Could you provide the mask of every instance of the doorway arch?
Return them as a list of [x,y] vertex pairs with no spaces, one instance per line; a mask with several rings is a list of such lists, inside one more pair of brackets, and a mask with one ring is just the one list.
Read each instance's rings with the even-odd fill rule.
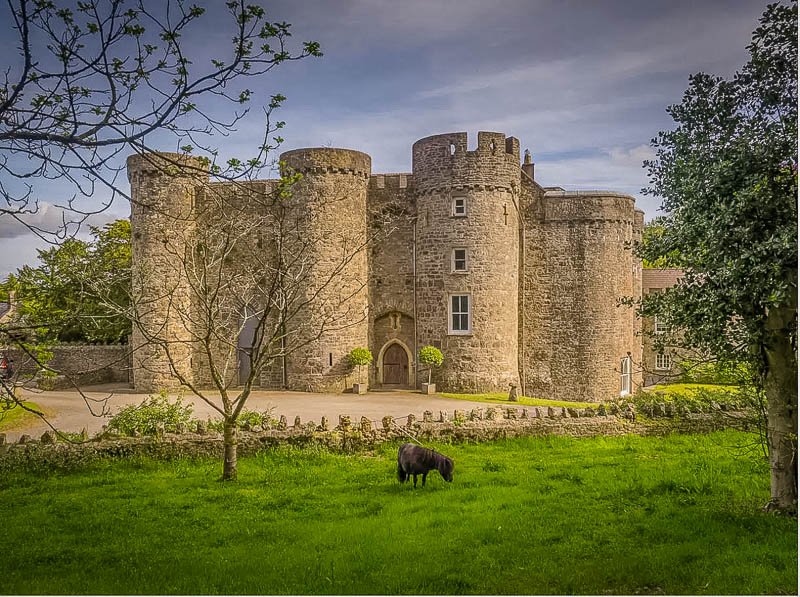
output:
[[393,339],[384,344],[379,353],[377,361],[378,369],[378,379],[382,386],[402,386],[413,387],[414,383],[413,364],[414,363],[412,354],[407,345],[399,340]]

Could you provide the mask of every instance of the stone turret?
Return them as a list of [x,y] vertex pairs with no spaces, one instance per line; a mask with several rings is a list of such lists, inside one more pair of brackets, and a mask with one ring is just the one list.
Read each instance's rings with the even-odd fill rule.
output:
[[634,197],[614,192],[547,190],[535,216],[527,221],[526,304],[526,391],[529,395],[555,397],[565,388],[570,389],[566,400],[606,401],[620,392],[620,361],[630,353],[634,358],[640,354],[640,343],[634,335],[636,323],[633,309],[619,304],[621,297],[635,297],[641,293],[640,262],[633,255],[631,245],[639,233],[641,218],[634,213]]
[[507,391],[510,384],[518,384],[518,305],[519,245],[517,204],[520,180],[519,147],[518,140],[500,133],[479,132],[477,150],[467,151],[467,133],[451,133],[424,138],[413,145],[413,171],[417,203],[417,321],[420,344],[440,344],[445,355],[444,366],[434,374],[443,387],[471,391]]
[[[132,270],[132,289],[137,312],[131,338],[133,349],[133,383],[138,391],[152,391],[178,385],[174,369],[191,378],[191,334],[184,322],[191,309],[192,300],[182,268],[186,235],[191,234],[195,224],[193,209],[197,189],[208,180],[208,173],[197,159],[182,154],[166,153],[150,153],[129,156],[127,160],[128,176],[131,188]],[[149,341],[151,337],[168,338],[172,366],[164,349]]]
[[287,384],[289,388],[308,391],[340,391],[344,386],[346,376],[351,372],[346,356],[354,347],[368,347],[367,228],[367,189],[371,168],[371,158],[362,152],[333,148],[311,148],[291,151],[281,155],[281,159],[292,170],[303,176],[293,188],[292,200],[300,215],[298,222],[307,245],[299,257],[303,262],[304,270],[299,289],[300,296],[314,297],[307,308],[303,307],[294,320],[288,341],[290,346],[300,346],[287,359]]

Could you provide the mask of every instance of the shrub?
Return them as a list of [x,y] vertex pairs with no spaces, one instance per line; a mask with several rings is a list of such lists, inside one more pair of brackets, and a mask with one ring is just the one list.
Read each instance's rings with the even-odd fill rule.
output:
[[361,379],[361,371],[362,367],[371,364],[373,360],[373,355],[369,349],[361,347],[353,348],[348,355],[348,359],[351,366],[358,368],[359,380]]
[[[243,410],[239,415],[236,422],[238,428],[243,429],[248,426],[251,428],[259,426],[263,427],[269,425],[273,425],[278,422],[273,416],[274,408],[269,410],[261,411]],[[222,433],[224,429],[224,424],[222,419],[215,419],[207,421],[207,429],[218,433]]]
[[714,384],[727,385],[738,385],[751,378],[749,369],[746,363],[726,362],[704,362],[689,360],[680,361],[680,367],[683,373],[678,381],[685,383]]
[[115,432],[126,435],[133,435],[137,433],[144,435],[155,434],[160,428],[167,432],[178,433],[191,422],[192,405],[183,405],[180,397],[176,398],[175,402],[170,402],[164,391],[158,395],[151,396],[139,405],[132,405],[122,409],[110,419],[107,427],[109,431]]
[[419,362],[429,367],[429,376],[428,383],[431,384],[431,379],[432,369],[435,367],[440,367],[443,362],[443,355],[440,349],[433,346],[428,345],[422,347],[419,351]]
[[658,386],[653,390],[645,392],[638,392],[626,400],[636,405],[637,411],[645,413],[653,412],[656,404],[670,404],[677,410],[684,410],[692,412],[711,412],[721,408],[739,410],[749,410],[757,407],[757,401],[750,390],[733,386],[715,385],[697,385],[676,384],[672,385]]

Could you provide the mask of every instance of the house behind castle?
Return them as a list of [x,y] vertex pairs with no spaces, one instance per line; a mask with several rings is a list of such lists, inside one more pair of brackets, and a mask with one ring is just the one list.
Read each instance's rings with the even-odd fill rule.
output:
[[[302,314],[314,339],[263,373],[261,387],[319,391],[342,390],[349,370],[345,356],[354,347],[367,346],[376,357],[369,381],[373,387],[414,387],[428,375],[416,367],[415,356],[424,344],[439,347],[445,355],[444,365],[433,374],[440,390],[507,392],[512,383],[527,395],[578,401],[608,399],[641,383],[642,342],[633,308],[619,303],[621,297],[642,297],[642,267],[630,247],[641,238],[644,214],[629,195],[607,191],[572,191],[542,187],[534,180],[534,166],[527,153],[521,165],[518,139],[499,133],[479,132],[477,149],[468,151],[466,132],[427,136],[413,144],[411,173],[372,174],[370,156],[357,151],[329,148],[300,149],[283,153],[280,159],[303,177],[292,191],[314,217],[308,225],[326,233],[308,238],[330,238],[331,231],[340,231],[355,243],[367,238],[381,216],[399,209],[405,216],[394,221],[391,231],[336,271],[342,280],[335,290],[347,297],[346,325],[320,331],[313,308]],[[165,168],[159,157],[200,165],[194,159],[169,153],[129,157],[128,174],[131,185],[135,292],[148,299],[134,331],[134,386],[143,392],[174,384],[173,368],[183,365],[194,383],[206,383],[190,323],[173,306],[194,301],[174,262],[180,255],[171,242],[177,226],[189,234],[226,216],[222,207],[215,217],[194,217],[211,188],[234,203],[242,199],[242,188],[209,181],[206,175]],[[339,247],[311,242],[318,275],[329,275]],[[170,362],[160,346],[147,341],[158,330],[183,343]],[[246,193],[267,193],[275,182],[248,183]],[[237,374],[248,373],[246,352],[238,351]],[[340,198],[335,209],[325,208],[325,198],[335,192]],[[248,268],[246,261],[230,267]]]

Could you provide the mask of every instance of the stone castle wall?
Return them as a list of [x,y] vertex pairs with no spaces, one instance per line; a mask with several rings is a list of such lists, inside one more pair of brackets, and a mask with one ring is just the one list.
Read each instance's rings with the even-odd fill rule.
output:
[[399,344],[403,349],[408,360],[406,373],[403,377],[402,385],[415,386],[415,367],[416,341],[414,331],[415,302],[414,297],[414,253],[416,202],[413,190],[413,177],[409,173],[372,175],[368,189],[368,232],[375,239],[369,251],[369,347],[375,359],[370,371],[370,385],[377,386],[383,384],[383,353],[393,344]]
[[[118,382],[128,383],[131,376],[131,346],[118,344],[106,345],[54,345],[49,351],[53,355],[46,363],[41,363],[18,348],[5,350],[13,362],[18,381],[26,383],[33,378],[39,388],[46,389],[71,388],[95,384]],[[42,364],[47,366],[54,378],[38,376]]]
[[[480,132],[476,151],[467,151],[467,133],[439,135],[419,140],[413,147],[413,169],[418,212],[417,237],[417,326],[420,345],[439,344],[445,355],[444,365],[434,373],[434,381],[449,389],[467,391],[507,391],[510,384],[518,385],[518,286],[519,264],[518,223],[515,207],[520,182],[519,147],[517,140],[499,133]],[[451,300],[454,295],[469,296],[470,320],[468,330],[452,330]],[[453,250],[457,248],[466,250],[467,267],[465,272],[453,271]],[[454,201],[464,199],[465,217],[454,213]]]
[[[241,367],[246,355],[236,340],[245,332],[247,315],[260,312],[269,300],[269,282],[262,279],[262,274],[269,271],[275,260],[273,245],[268,241],[273,237],[276,224],[273,212],[273,181],[248,181],[244,182],[217,182],[204,185],[197,190],[195,209],[196,226],[188,243],[196,255],[188,260],[187,267],[193,280],[193,306],[195,315],[189,323],[196,338],[207,338],[212,348],[211,358],[200,342],[195,342],[192,359],[194,383],[202,387],[213,387],[212,370],[230,388],[238,385],[249,375],[249,367]],[[281,373],[275,371],[277,364],[263,371],[257,383],[270,386],[263,381]],[[280,347],[272,346],[271,351],[278,351]]]
[[[480,132],[476,150],[468,150],[466,132],[438,135],[419,140],[412,148],[412,174],[371,174],[371,157],[358,151],[328,148],[301,149],[282,154],[282,162],[303,177],[279,204],[301,240],[285,254],[295,255],[300,309],[286,338],[288,356],[276,360],[258,381],[262,387],[338,392],[357,379],[346,361],[350,349],[369,346],[376,360],[363,377],[376,387],[384,383],[383,356],[392,345],[400,345],[408,362],[400,385],[412,386],[427,379],[427,370],[416,371],[417,349],[429,343],[442,349],[446,363],[433,374],[440,390],[505,391],[517,384],[527,395],[578,400],[605,400],[620,393],[620,360],[630,353],[634,362],[642,362],[634,310],[617,305],[620,297],[641,295],[641,268],[629,246],[641,237],[643,219],[630,196],[608,192],[545,191],[530,178],[534,169],[521,170],[518,140],[500,133]],[[152,284],[139,286],[151,309],[144,319],[148,326],[175,326],[175,337],[183,338],[178,326],[166,316],[187,301],[185,287],[173,263],[179,250],[172,247],[169,227],[184,221],[186,234],[197,237],[239,216],[251,239],[230,255],[222,269],[236,276],[275,260],[270,208],[256,198],[270,195],[275,182],[250,183],[242,187],[207,182],[201,175],[176,176],[136,155],[128,162],[133,196],[134,260],[138,269],[154,275]],[[170,369],[181,365],[167,363],[158,347],[146,347],[135,362],[137,388],[151,390],[171,384]],[[200,385],[209,385],[208,366],[190,341],[178,360],[191,363],[191,377]],[[239,382],[242,351],[230,345],[218,365],[232,386]],[[469,296],[469,330],[453,329],[452,296]],[[258,303],[258,288],[228,288],[228,299]],[[467,271],[453,271],[453,249],[466,250]],[[241,316],[220,314],[230,329],[242,325]],[[454,198],[464,202],[466,217],[454,213]]]
[[634,282],[637,266],[631,250],[634,233],[634,201],[632,197],[615,193],[590,191],[584,192],[548,191],[529,206],[527,223],[526,301],[531,318],[526,318],[526,394],[545,397],[556,397],[567,387],[578,400],[596,401],[610,398],[620,392],[620,360],[629,353],[638,354],[634,333],[635,319],[633,309],[619,305],[619,298],[635,295],[637,288]]
[[[192,380],[192,337],[184,322],[192,311],[192,301],[183,266],[185,254],[185,240],[195,226],[194,209],[197,188],[209,178],[207,172],[198,160],[181,154],[163,154],[131,155],[126,162],[131,189],[132,267],[132,290],[136,312],[131,339],[134,354],[133,370],[135,387],[143,392],[179,385],[175,373]],[[159,337],[165,342],[155,342]]]
[[297,288],[300,298],[298,315],[293,321],[287,342],[292,352],[287,358],[287,386],[291,389],[309,391],[342,391],[352,373],[346,356],[354,347],[368,347],[369,312],[368,291],[367,192],[371,169],[371,158],[363,153],[345,149],[317,148],[291,151],[280,156],[292,171],[302,174],[303,178],[294,186],[291,200],[297,209],[295,221],[303,243],[296,254],[302,262],[296,270],[300,280]]

